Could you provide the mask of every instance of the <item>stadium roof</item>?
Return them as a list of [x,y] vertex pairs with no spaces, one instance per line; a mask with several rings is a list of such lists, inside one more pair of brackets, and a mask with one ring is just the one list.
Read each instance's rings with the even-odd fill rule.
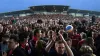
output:
[[59,12],[68,11],[68,13],[77,13],[88,14],[89,13],[91,15],[95,15],[93,14],[98,15],[100,15],[100,12],[93,11],[85,10],[73,9],[69,9],[69,6],[63,5],[43,5],[39,6],[34,6],[28,7],[31,9],[17,11],[9,12],[4,13],[0,13],[0,16],[9,15],[16,15],[28,13],[35,13],[33,12],[37,11],[41,12],[39,11],[43,12],[41,11],[52,12]]
[[0,16],[7,15],[15,15],[28,13],[34,13],[30,10],[19,10],[21,11],[16,11],[3,13],[0,13]]
[[88,14],[88,13],[91,14],[100,15],[100,12],[93,11],[85,10],[74,9],[70,9],[69,8],[68,13],[77,13]]
[[67,11],[69,8],[69,6],[61,5],[41,5],[39,6],[31,6],[30,9],[34,11],[40,11],[53,12],[60,12]]

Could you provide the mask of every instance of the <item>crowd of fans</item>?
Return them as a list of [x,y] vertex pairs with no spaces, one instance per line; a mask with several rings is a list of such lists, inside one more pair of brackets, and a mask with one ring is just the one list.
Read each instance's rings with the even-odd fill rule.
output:
[[[56,14],[54,15],[36,15],[36,14],[34,15],[27,16],[21,17],[17,17],[12,19],[10,18],[9,20],[3,19],[0,20],[0,56],[100,56],[100,43],[99,45],[100,39],[100,23],[98,22],[91,22],[85,18],[82,17],[80,21],[80,18],[75,18],[71,16],[67,15]],[[72,25],[74,28],[72,32],[66,32],[66,31],[65,27],[68,25]]]

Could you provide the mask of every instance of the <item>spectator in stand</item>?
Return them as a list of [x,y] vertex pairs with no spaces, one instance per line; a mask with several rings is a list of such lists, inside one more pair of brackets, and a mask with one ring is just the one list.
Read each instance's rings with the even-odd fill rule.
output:
[[[21,52],[22,56],[23,56],[23,52],[25,56],[26,54],[27,56],[27,51],[28,51],[27,49],[23,51],[24,50],[19,51],[19,49],[23,49],[20,47],[26,47],[24,46],[28,43],[31,50],[30,55],[35,56],[48,56],[53,55],[55,56],[60,54],[61,55],[74,56],[72,55],[77,56],[82,56],[80,55],[77,55],[77,51],[78,53],[79,54],[80,54],[80,51],[79,51],[82,45],[86,45],[90,46],[93,50],[93,53],[97,55],[98,56],[100,56],[100,52],[99,37],[100,34],[98,34],[100,30],[100,23],[97,23],[92,25],[92,23],[85,19],[88,19],[84,17],[73,17],[69,15],[55,14],[47,14],[49,15],[43,14],[33,14],[35,15],[23,16],[24,17],[19,16],[18,19],[14,18],[17,20],[15,24],[11,24],[7,22],[11,21],[7,19],[11,19],[13,17],[7,17],[0,20],[0,44],[4,43],[3,42],[3,41],[5,34],[8,34],[9,36],[13,34],[19,35],[19,37],[18,37],[20,41],[21,42],[19,42],[14,39],[13,40],[9,39],[13,42],[13,47],[17,45],[17,46],[18,47],[14,49],[15,51],[14,55],[17,55],[16,52],[15,53],[16,49],[18,49],[18,53]],[[69,24],[73,25],[74,29],[75,30],[71,33],[68,33],[67,35],[67,33],[64,29],[66,25],[70,25]],[[43,23],[38,23],[37,20],[41,20],[42,22]],[[0,51],[2,56],[4,53],[5,55],[5,52],[2,54],[1,50]],[[59,30],[61,30],[60,34],[58,34]],[[78,19],[74,21],[73,19]],[[0,50],[2,45],[1,44],[0,48]],[[95,48],[95,45],[97,47]],[[46,33],[49,32],[48,34]],[[79,45],[81,46],[76,46]],[[6,49],[5,46],[4,48]],[[96,49],[97,49],[98,50],[94,50]],[[83,54],[86,55],[88,54]],[[60,25],[59,23],[60,21]],[[10,48],[12,49],[14,48]],[[99,22],[99,19],[98,20]],[[61,37],[62,36],[64,37]],[[89,38],[90,37],[92,38]],[[62,41],[59,41],[60,40]],[[67,49],[64,49],[65,48]],[[68,52],[65,52],[66,51]]]
[[68,38],[67,37],[66,41],[68,45],[71,49],[74,55],[75,56],[80,56],[80,54],[78,50],[76,49],[74,49],[76,48],[72,46],[72,39]]
[[[55,33],[52,37],[52,38],[51,42],[47,45],[45,50],[49,53],[49,56],[59,56],[57,55],[64,56],[74,56],[74,55],[72,51],[65,40],[60,32],[59,33],[61,41],[56,41]],[[51,47],[52,47],[55,42],[55,47],[51,52]]]
[[31,49],[28,42],[29,37],[29,33],[27,32],[23,32],[19,34],[19,48],[24,51],[24,53],[28,54],[27,55],[27,56],[31,56]]
[[87,45],[84,45],[80,48],[81,56],[95,56],[97,55],[93,54],[93,51],[91,47]]
[[24,51],[20,49],[19,46],[19,40],[17,36],[18,35],[12,35],[11,34],[10,39],[8,44],[9,50],[7,53],[3,53],[3,55],[1,56],[27,56],[26,53],[22,52]]

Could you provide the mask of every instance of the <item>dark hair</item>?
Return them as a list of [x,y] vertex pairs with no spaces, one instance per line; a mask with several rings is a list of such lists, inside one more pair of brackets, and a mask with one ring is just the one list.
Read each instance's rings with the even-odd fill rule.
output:
[[58,41],[55,42],[59,44],[63,43],[63,41],[62,40],[58,40]]
[[29,37],[29,32],[23,32],[19,34],[19,41],[22,42],[27,38]]
[[66,38],[68,39],[64,39],[67,41],[71,41],[71,38]]
[[68,33],[64,32],[63,31],[63,36],[66,40],[68,37]]
[[4,33],[0,33],[0,42],[2,42],[2,40]]
[[16,42],[19,42],[19,38],[18,35],[12,34],[14,35],[10,35],[10,39],[12,39]]
[[36,33],[39,33],[40,29],[35,29],[34,32],[34,36],[36,36]]
[[92,37],[88,37],[86,40],[87,45],[88,44],[92,44],[93,40],[93,38]]
[[48,33],[50,34],[50,38],[52,38],[52,32],[53,34],[52,30]]
[[2,36],[4,37],[2,38],[10,38],[10,35],[6,34]]

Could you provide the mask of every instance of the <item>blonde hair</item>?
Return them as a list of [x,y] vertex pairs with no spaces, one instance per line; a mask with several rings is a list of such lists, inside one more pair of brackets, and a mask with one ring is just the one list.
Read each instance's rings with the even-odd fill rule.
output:
[[88,53],[93,53],[93,51],[91,47],[87,45],[83,45],[80,49],[81,53],[85,53],[83,54]]

